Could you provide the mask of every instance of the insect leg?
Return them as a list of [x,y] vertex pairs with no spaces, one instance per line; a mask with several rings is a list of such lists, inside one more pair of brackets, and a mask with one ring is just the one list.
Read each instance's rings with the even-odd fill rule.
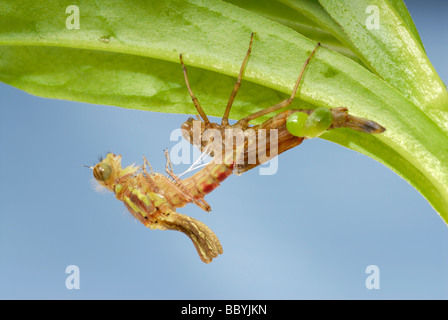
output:
[[252,43],[253,43],[254,33],[251,34],[251,35],[249,47],[247,52],[240,69],[237,81],[235,84],[227,104],[224,114],[222,118],[221,126],[225,126],[228,125],[228,119],[230,114],[230,110],[238,91],[241,85],[241,83],[244,71],[247,64],[248,59],[251,53]]
[[146,169],[146,166],[147,164],[150,169],[151,173],[154,173],[153,169],[149,162],[145,156],[143,156],[144,163],[143,164],[143,170],[145,173],[145,174],[149,176],[149,175]]
[[196,108],[199,114],[204,121],[205,123],[209,123],[209,121],[198,100],[194,95],[190,86],[187,74],[187,70],[184,64],[182,56],[182,52],[179,56],[183,71],[185,80],[189,93]]
[[166,159],[166,164],[165,171],[175,180],[179,178],[174,174],[174,173],[171,161],[170,160],[169,153],[168,149],[165,149],[164,152]]
[[167,149],[163,151],[167,160],[165,171],[169,174],[169,175],[176,183],[176,184],[185,194],[188,198],[202,209],[208,212],[212,211],[210,206],[205,200],[201,198],[199,199],[195,199],[195,198],[188,189],[183,183],[181,179],[175,174],[174,173],[172,166],[172,164],[169,157],[169,152]]
[[121,176],[117,178],[116,178],[114,182],[117,184],[121,184],[122,183],[135,174],[136,173],[128,173],[128,174]]
[[235,125],[244,129],[247,128],[248,123],[252,120],[283,108],[289,106],[292,102],[296,94],[306,68],[310,61],[312,57],[313,57],[320,46],[318,42],[316,46],[304,64],[296,82],[290,97],[275,105],[259,111],[239,120]]

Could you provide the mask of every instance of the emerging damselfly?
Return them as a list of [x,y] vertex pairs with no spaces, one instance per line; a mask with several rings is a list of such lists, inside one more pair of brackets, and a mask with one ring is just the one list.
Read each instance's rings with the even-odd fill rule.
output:
[[[289,98],[273,106],[250,115],[230,126],[228,119],[233,102],[240,87],[245,68],[251,51],[254,35],[252,33],[250,44],[220,124],[210,122],[190,87],[186,69],[181,54],[180,59],[187,87],[193,102],[202,120],[189,119],[182,124],[183,135],[191,143],[197,146],[204,152],[212,156],[212,160],[205,166],[190,177],[183,179],[174,174],[170,160],[168,151],[164,151],[167,161],[166,167],[167,177],[159,173],[154,173],[145,157],[142,166],[132,166],[121,168],[121,156],[110,153],[92,168],[94,177],[102,186],[115,193],[116,198],[123,202],[132,215],[149,229],[174,230],[185,233],[192,241],[202,261],[208,263],[224,251],[216,235],[203,223],[190,217],[176,212],[177,208],[183,207],[189,203],[194,203],[207,212],[212,209],[203,198],[215,189],[228,177],[234,173],[240,174],[268,161],[274,156],[301,144],[304,139],[316,137],[326,131],[344,127],[371,134],[384,132],[384,128],[373,121],[350,115],[345,107],[331,109],[319,108],[315,110],[299,109],[286,110],[255,126],[250,126],[249,122],[260,117],[289,106],[295,97],[305,70],[320,46],[316,46],[304,64]],[[240,144],[233,144],[235,130],[241,131],[244,138]],[[252,151],[261,145],[264,152],[252,158]],[[224,137],[229,133],[232,137],[230,151],[226,144],[229,140]],[[271,138],[273,131],[276,135],[275,152]],[[261,140],[259,133],[267,131]],[[212,136],[206,133],[213,132]]]

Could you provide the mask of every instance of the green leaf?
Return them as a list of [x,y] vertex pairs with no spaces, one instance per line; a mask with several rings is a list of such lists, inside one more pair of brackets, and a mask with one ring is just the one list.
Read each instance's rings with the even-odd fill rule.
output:
[[[185,113],[195,113],[184,82],[178,55],[183,52],[193,90],[209,115],[221,117],[248,45],[251,32],[256,32],[252,53],[231,116],[236,119],[279,102],[290,94],[303,63],[315,46],[314,42],[286,26],[231,4],[215,0],[196,0],[108,1],[100,5],[95,1],[77,1],[80,12],[80,29],[66,29],[66,6],[60,1],[4,1],[0,2],[0,80],[39,96],[88,102],[154,111]],[[297,95],[296,107],[346,107],[356,116],[372,119],[388,129],[384,134],[374,136],[343,129],[333,130],[322,137],[363,153],[381,162],[402,176],[420,191],[447,222],[448,218],[448,136],[443,123],[446,118],[446,89],[436,75],[404,15],[388,3],[389,13],[382,18],[387,34],[365,33],[362,20],[350,10],[361,10],[357,2],[340,1],[348,13],[341,12],[329,1],[322,1],[317,16],[331,17],[333,38],[354,51],[376,74],[355,61],[327,48],[320,48],[308,67]],[[407,67],[410,71],[414,82],[401,86]],[[343,14],[351,14],[353,26],[343,26]],[[307,15],[310,27],[324,31],[321,25]],[[417,53],[412,55],[402,47],[408,40]],[[400,32],[389,26],[389,22],[400,22]],[[366,39],[352,37],[356,28]],[[387,39],[395,41],[386,48],[380,47]],[[379,64],[389,62],[390,72]],[[375,45],[375,50],[368,50],[369,43]],[[314,3],[304,0],[306,6]],[[423,68],[425,73],[416,75]]]
[[[315,41],[325,43],[326,47],[345,55],[359,62],[361,62],[352,51],[345,45],[340,42],[337,37],[332,35],[332,30],[324,23],[329,21],[318,20],[315,15],[327,17],[333,23],[332,19],[323,9],[317,1],[306,1],[302,0],[298,1],[276,0],[226,0],[226,2],[231,3],[267,18],[282,24]],[[316,4],[317,6],[319,10],[316,10]]]
[[[334,37],[345,49],[338,49],[338,47],[333,47],[333,43],[327,43],[327,38],[319,39],[313,39],[325,44],[329,48],[336,50],[357,61],[358,61],[356,53],[347,38],[343,31],[338,25],[324,9],[317,0],[279,0],[285,5],[296,12],[301,14],[327,32],[333,35]],[[348,54],[343,53],[345,50]],[[241,2],[247,1],[245,0]]]
[[412,34],[422,47],[423,48],[424,47],[419,34],[410,14],[406,7],[405,3],[401,0],[389,0],[390,3],[400,16],[402,20],[406,23],[407,29],[408,31],[412,33]]

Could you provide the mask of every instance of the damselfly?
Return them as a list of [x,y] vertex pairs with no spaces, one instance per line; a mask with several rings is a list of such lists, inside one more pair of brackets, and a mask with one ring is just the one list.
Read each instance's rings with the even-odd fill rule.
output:
[[[351,116],[345,108],[307,110],[303,109],[283,111],[259,125],[249,126],[250,121],[290,105],[296,94],[301,80],[307,66],[320,45],[315,47],[303,66],[290,97],[278,104],[250,115],[230,125],[228,121],[231,107],[239,89],[246,64],[250,54],[254,35],[252,34],[250,44],[231,95],[220,124],[210,122],[191,89],[188,80],[186,68],[180,54],[180,59],[189,93],[202,121],[196,122],[199,126],[199,136],[195,128],[195,120],[190,118],[182,126],[184,136],[188,141],[213,157],[209,163],[190,177],[182,179],[173,173],[168,151],[164,151],[167,159],[166,170],[170,178],[158,173],[154,173],[146,158],[140,168],[132,165],[125,168],[121,167],[121,156],[109,153],[106,158],[91,168],[95,179],[104,187],[113,192],[118,200],[122,201],[134,217],[147,227],[154,229],[182,231],[191,239],[202,261],[208,263],[223,252],[221,244],[215,234],[203,223],[185,215],[177,213],[176,209],[184,206],[189,203],[194,203],[207,212],[212,210],[203,197],[219,186],[223,181],[233,173],[242,173],[267,161],[274,156],[299,145],[304,139],[317,136],[328,130],[344,127],[368,133],[380,133],[386,130],[374,121]],[[216,144],[217,137],[222,138],[228,132],[233,133],[237,130],[241,130],[246,138],[244,142],[231,147],[231,153],[225,152],[227,139],[219,139],[220,143]],[[254,146],[260,148],[260,139],[258,133],[267,129],[268,133],[264,138],[264,156],[258,152],[254,161],[249,161]],[[276,153],[269,138],[272,129],[277,133]],[[213,130],[218,133],[210,139],[198,138]],[[247,134],[254,131],[255,135]],[[149,166],[151,173],[146,170]]]

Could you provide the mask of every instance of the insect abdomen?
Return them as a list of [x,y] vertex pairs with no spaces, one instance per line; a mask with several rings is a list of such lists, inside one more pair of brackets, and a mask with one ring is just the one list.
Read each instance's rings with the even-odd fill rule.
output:
[[129,186],[124,189],[121,187],[115,188],[116,193],[118,198],[123,201],[128,210],[132,213],[134,217],[144,224],[146,220],[147,220],[157,212],[157,207],[155,202],[158,202],[157,199],[151,199],[147,192],[142,192],[141,188],[136,188]]
[[191,177],[184,180],[184,184],[196,198],[203,198],[207,194],[211,192],[219,186],[221,182],[231,175],[233,171],[233,164],[227,164],[223,163],[219,164],[213,162],[213,161],[203,169]]

